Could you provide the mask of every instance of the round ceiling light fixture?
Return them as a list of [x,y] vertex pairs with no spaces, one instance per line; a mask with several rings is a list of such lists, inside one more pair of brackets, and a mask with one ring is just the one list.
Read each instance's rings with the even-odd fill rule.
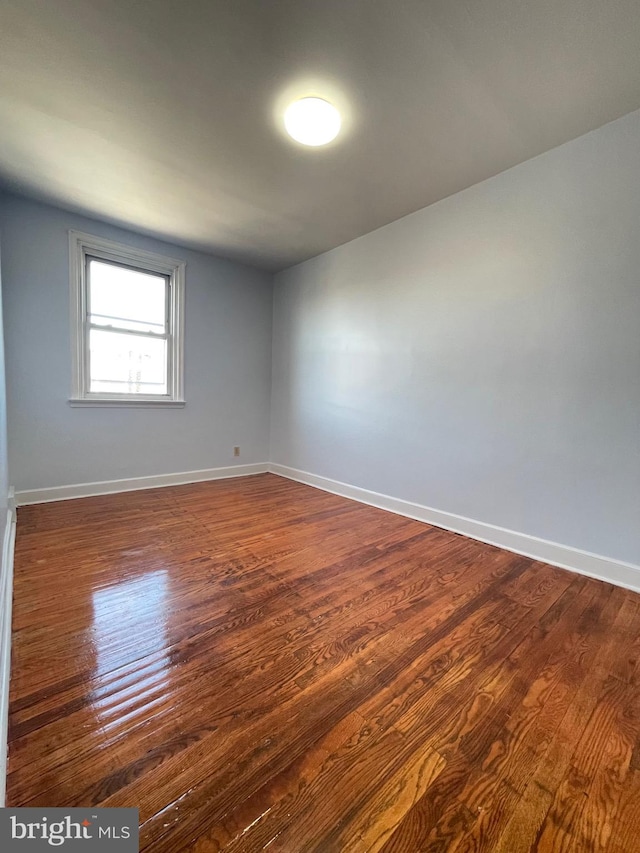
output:
[[305,97],[291,103],[287,108],[284,114],[284,124],[289,135],[299,143],[309,146],[322,146],[332,141],[339,133],[341,126],[341,116],[337,109],[330,103],[322,98],[314,97]]

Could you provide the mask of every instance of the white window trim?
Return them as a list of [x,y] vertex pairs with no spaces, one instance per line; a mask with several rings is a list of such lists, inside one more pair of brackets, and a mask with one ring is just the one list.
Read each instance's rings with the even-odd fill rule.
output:
[[[72,360],[72,390],[69,402],[71,406],[160,407],[184,407],[184,308],[185,262],[177,260],[77,231],[69,231],[71,332]],[[87,329],[86,259],[87,255],[152,271],[169,277],[170,287],[169,324],[168,395],[140,395],[93,393],[89,392]]]

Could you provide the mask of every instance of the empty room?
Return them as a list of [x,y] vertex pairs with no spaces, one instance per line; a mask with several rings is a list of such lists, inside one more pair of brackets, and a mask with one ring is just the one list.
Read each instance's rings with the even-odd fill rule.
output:
[[225,853],[421,853],[446,850],[485,853],[637,853],[640,849],[640,3],[626,0],[6,0],[0,5],[0,527],[0,849]]

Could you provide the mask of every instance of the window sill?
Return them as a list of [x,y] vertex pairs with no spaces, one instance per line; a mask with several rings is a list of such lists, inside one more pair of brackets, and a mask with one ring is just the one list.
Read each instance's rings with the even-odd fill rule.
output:
[[187,403],[183,400],[134,399],[120,398],[72,398],[68,400],[70,407],[77,407],[81,408],[88,407],[120,407],[143,408],[183,408]]

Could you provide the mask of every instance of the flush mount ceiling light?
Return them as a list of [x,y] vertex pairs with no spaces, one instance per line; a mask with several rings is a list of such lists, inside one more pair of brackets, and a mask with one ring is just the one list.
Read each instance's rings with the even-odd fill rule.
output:
[[332,141],[340,131],[341,125],[340,113],[332,104],[325,100],[317,97],[305,97],[291,103],[287,108],[284,114],[284,124],[289,135],[296,141],[308,146],[322,146]]

